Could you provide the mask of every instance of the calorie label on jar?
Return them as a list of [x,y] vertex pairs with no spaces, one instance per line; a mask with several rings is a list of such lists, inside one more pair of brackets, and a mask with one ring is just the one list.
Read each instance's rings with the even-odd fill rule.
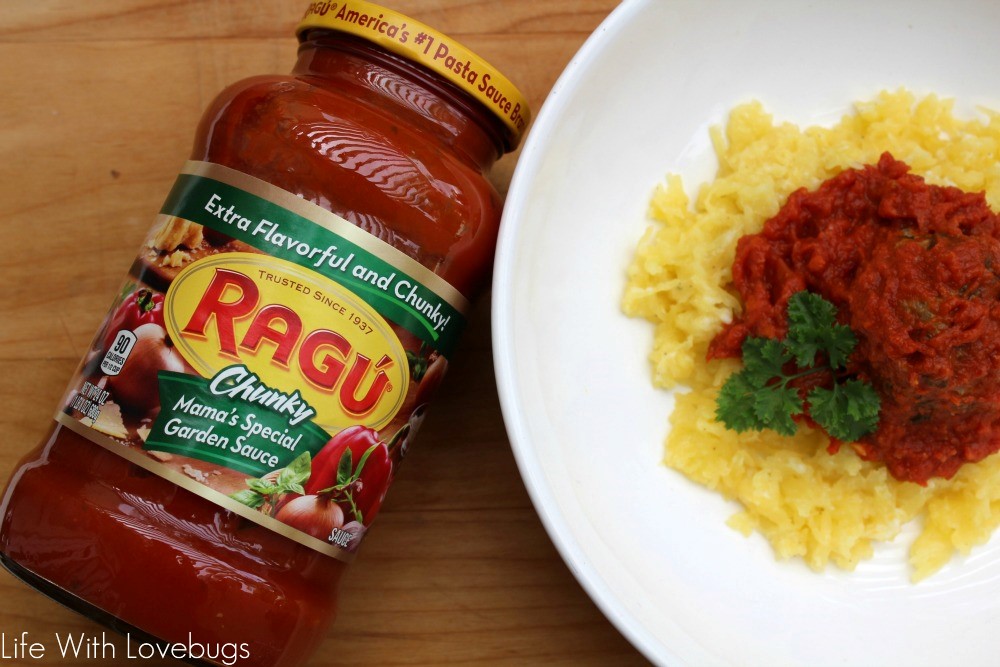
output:
[[190,162],[183,169],[78,375],[72,380],[57,420],[77,433],[184,488],[301,543],[342,560],[350,560],[380,506],[408,443],[422,420],[427,400],[440,380],[464,320],[467,300],[443,279],[397,249],[322,208],[246,174],[212,163]]

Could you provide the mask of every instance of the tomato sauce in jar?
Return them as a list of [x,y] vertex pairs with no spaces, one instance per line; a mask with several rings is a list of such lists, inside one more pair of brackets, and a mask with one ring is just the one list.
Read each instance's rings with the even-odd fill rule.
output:
[[189,662],[220,665],[233,654],[241,665],[293,667],[308,660],[336,614],[338,582],[382,500],[444,368],[467,304],[488,281],[503,202],[485,175],[496,160],[516,146],[531,116],[521,94],[497,71],[445,35],[383,7],[353,1],[347,4],[313,3],[299,28],[300,52],[292,75],[255,77],[230,86],[209,106],[198,128],[193,152],[61,405],[51,432],[17,467],[3,496],[0,559],[11,572],[66,605],[132,636],[174,645]]

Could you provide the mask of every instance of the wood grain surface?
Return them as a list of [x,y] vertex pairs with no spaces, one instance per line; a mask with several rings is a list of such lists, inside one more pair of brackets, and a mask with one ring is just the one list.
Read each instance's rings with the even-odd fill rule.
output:
[[[0,477],[5,480],[21,455],[36,443],[49,423],[57,400],[186,156],[201,109],[227,84],[252,74],[288,72],[296,56],[292,28],[308,4],[306,0],[1,0],[0,7],[0,313]],[[343,588],[340,617],[311,665],[574,664],[640,664],[644,662],[583,593],[545,534],[520,480],[502,423],[492,367],[488,297],[478,303],[443,390]],[[614,0],[397,0],[392,7],[444,31],[487,58],[523,89],[536,111],[567,61],[615,4]],[[46,659],[23,661],[0,657],[0,664],[168,664],[128,659],[119,639],[117,659],[61,661],[52,638],[57,631],[100,636],[100,627],[52,602],[3,572],[0,576],[0,630],[9,640],[23,632],[49,646]],[[493,174],[498,187],[505,192],[517,155],[506,157]]]

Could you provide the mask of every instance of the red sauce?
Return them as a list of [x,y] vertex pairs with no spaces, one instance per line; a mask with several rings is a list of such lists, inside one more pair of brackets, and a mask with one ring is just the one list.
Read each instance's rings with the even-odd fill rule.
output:
[[[3,497],[0,556],[9,568],[59,600],[120,629],[136,629],[156,639],[184,643],[190,635],[200,644],[248,643],[250,657],[238,663],[252,667],[300,665],[323,638],[336,610],[336,590],[344,564],[230,512],[56,425],[41,446],[24,458]],[[253,78],[234,85],[222,93],[205,112],[191,158],[228,166],[294,193],[337,214],[408,254],[472,299],[489,277],[502,202],[485,175],[491,165],[519,139],[496,117],[459,90],[422,67],[357,38],[326,30],[307,33],[293,75]]]
[[884,462],[894,477],[923,484],[931,477],[951,477],[964,463],[977,461],[1000,449],[1000,220],[987,205],[983,194],[929,185],[886,152],[875,166],[846,170],[814,191],[798,190],[760,232],[740,239],[733,268],[733,283],[744,304],[744,312],[711,342],[709,358],[736,357],[746,336],[783,337],[787,330],[786,305],[792,294],[805,289],[819,294],[837,306],[839,321],[852,327],[859,341],[848,367],[849,374],[872,382],[883,400],[878,430],[852,445],[864,459]]

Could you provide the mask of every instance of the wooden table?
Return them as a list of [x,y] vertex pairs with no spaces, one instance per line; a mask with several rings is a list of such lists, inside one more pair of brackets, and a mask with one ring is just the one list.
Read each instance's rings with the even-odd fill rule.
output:
[[[6,479],[16,460],[40,439],[68,378],[88,343],[189,149],[197,119],[211,97],[229,83],[251,74],[288,72],[296,55],[292,29],[308,0],[3,0],[0,10],[0,225],[0,478]],[[518,474],[501,419],[492,367],[488,298],[479,301],[447,381],[359,559],[343,583],[341,615],[312,665],[511,663],[631,664],[644,662],[585,595],[559,557],[536,516]],[[572,54],[612,8],[615,0],[396,0],[393,7],[450,34],[487,58],[525,91],[536,110]],[[0,630],[10,639],[24,631],[50,645],[55,631],[100,634],[99,628],[3,573],[0,577]],[[517,156],[508,156],[493,175],[498,187],[505,192]],[[131,665],[156,662],[127,660],[121,648],[118,659],[84,664]],[[30,664],[60,664],[54,644],[45,659]]]

